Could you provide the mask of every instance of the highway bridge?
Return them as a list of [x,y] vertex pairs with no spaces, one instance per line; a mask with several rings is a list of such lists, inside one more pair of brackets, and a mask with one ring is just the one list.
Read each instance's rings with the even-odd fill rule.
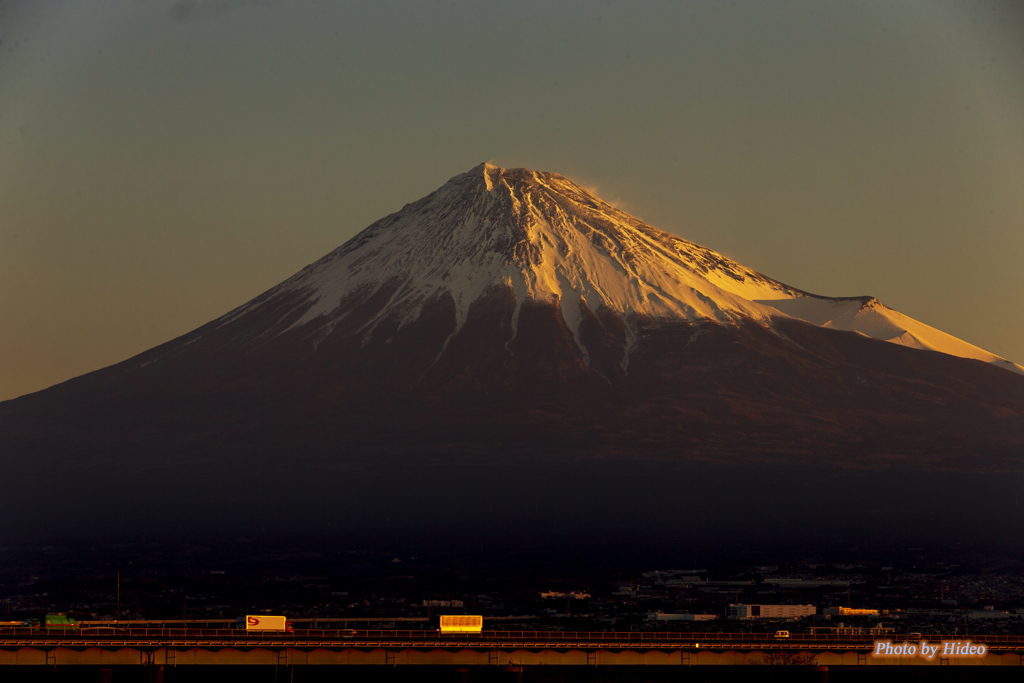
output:
[[[423,630],[298,629],[292,632],[252,632],[230,628],[161,628],[132,626],[128,627],[88,626],[71,630],[13,628],[0,630],[0,665],[61,666],[86,665],[99,666],[150,665],[160,667],[245,664],[287,666],[328,665],[446,665],[450,666],[625,665],[705,666],[800,662],[820,666],[1022,666],[1024,636],[988,635],[931,635],[885,638],[893,643],[941,645],[935,655],[877,655],[879,639],[871,636],[794,634],[788,637],[745,633],[494,631],[469,634],[447,634]],[[967,653],[966,643],[985,646],[983,655],[956,654],[957,649]]]

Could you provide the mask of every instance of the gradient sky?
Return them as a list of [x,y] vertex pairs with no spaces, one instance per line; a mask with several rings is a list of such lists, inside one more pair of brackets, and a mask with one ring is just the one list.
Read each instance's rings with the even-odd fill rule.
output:
[[1024,4],[1017,1],[697,2],[452,0],[339,2],[234,0],[27,2],[0,2],[0,400],[27,393],[124,359],[193,329],[259,294],[342,243],[366,226],[483,161],[562,173],[659,228],[702,244],[792,286],[830,296],[870,295],[912,317],[1019,363],[1024,359]]

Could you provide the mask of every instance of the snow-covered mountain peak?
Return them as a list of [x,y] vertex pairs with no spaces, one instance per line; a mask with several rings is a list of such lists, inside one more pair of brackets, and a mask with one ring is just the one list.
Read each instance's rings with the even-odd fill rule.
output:
[[[768,327],[779,317],[796,317],[821,326],[854,331],[896,343],[1011,365],[1007,361],[892,311],[872,297],[830,298],[808,294],[753,271],[716,252],[657,229],[612,206],[563,176],[521,168],[507,169],[484,163],[452,178],[439,189],[369,226],[337,249],[268,292],[222,318],[223,324],[257,308],[274,309],[286,325],[273,325],[273,336],[299,327],[315,338],[324,339],[349,315],[353,298],[382,301],[372,318],[359,323],[359,334],[368,341],[383,320],[394,320],[401,326],[418,319],[425,307],[448,298],[454,303],[456,322],[452,337],[464,326],[471,304],[496,288],[511,290],[516,301],[511,326],[514,336],[522,305],[528,302],[556,303],[585,360],[589,358],[579,330],[587,311],[613,310],[625,323],[627,340],[635,340],[636,321],[713,321],[727,325],[751,320]],[[289,305],[267,306],[287,299]]]
[[405,320],[415,319],[427,301],[449,295],[455,303],[458,325],[462,325],[471,303],[495,285],[512,288],[519,308],[526,301],[559,302],[567,325],[578,339],[582,305],[594,312],[607,306],[626,318],[644,316],[655,319],[737,321],[743,317],[767,321],[777,312],[753,300],[791,295],[795,292],[712,251],[656,229],[606,203],[563,176],[524,169],[503,169],[486,163],[453,178],[435,192],[370,226],[344,245],[267,294],[301,293],[311,305],[295,326],[314,324],[329,331],[337,321],[336,312],[342,299],[356,290],[378,290],[392,283],[400,283],[378,318],[366,326],[369,334],[377,321],[396,314]]

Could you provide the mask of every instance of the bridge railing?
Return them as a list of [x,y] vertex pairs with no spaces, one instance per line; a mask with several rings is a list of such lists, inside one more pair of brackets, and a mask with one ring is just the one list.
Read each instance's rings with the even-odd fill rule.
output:
[[[437,641],[464,641],[496,639],[519,642],[627,642],[646,643],[650,642],[713,645],[717,642],[763,643],[780,642],[801,643],[871,643],[877,640],[903,641],[907,637],[898,633],[885,636],[794,633],[782,640],[769,633],[677,632],[644,631],[626,632],[600,631],[484,631],[480,633],[445,634],[429,630],[396,630],[302,629],[289,632],[265,632],[240,629],[139,628],[85,627],[76,629],[16,628],[0,628],[0,637],[23,639],[59,638],[78,641],[119,639],[130,640],[138,639],[179,640],[232,639],[280,641],[284,640]],[[1024,636],[1006,635],[922,634],[918,639],[933,642],[947,640],[978,641],[990,645],[1003,644],[1024,646]]]

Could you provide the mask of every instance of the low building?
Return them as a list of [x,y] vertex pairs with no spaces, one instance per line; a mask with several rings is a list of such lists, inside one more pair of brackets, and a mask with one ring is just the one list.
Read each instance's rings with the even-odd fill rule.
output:
[[589,599],[592,597],[590,593],[576,592],[563,593],[565,592],[550,591],[552,592],[541,592],[540,595],[541,599],[558,599],[565,598],[577,600],[582,600]]
[[878,616],[880,611],[876,609],[854,608],[840,606],[838,607],[832,607],[824,608],[823,612],[825,615],[836,616]]
[[710,614],[669,613],[654,612],[647,615],[647,620],[660,621],[708,621],[716,619],[718,615]]
[[1000,619],[1013,618],[1015,615],[1005,611],[996,611],[987,607],[981,611],[967,611],[963,612],[964,616],[969,619]]
[[764,605],[730,604],[728,608],[728,614],[729,618],[749,619],[753,618],[768,619],[790,619],[811,616],[816,613],[816,608],[812,605]]
[[[816,579],[771,578],[765,578],[762,583],[776,586],[782,588],[809,588],[832,587],[849,587],[852,581],[846,580]],[[855,583],[864,583],[862,580]]]
[[895,633],[895,628],[887,627],[880,625],[868,628],[860,627],[851,627],[840,624],[836,626],[826,627],[811,627],[811,634],[851,635],[857,635],[886,636]]
[[860,627],[848,627],[841,625],[837,626],[831,627],[812,627],[810,630],[812,635],[861,635],[864,633],[864,629]]
[[425,600],[423,602],[423,607],[435,607],[456,608],[460,608],[464,607],[464,601],[460,600]]

